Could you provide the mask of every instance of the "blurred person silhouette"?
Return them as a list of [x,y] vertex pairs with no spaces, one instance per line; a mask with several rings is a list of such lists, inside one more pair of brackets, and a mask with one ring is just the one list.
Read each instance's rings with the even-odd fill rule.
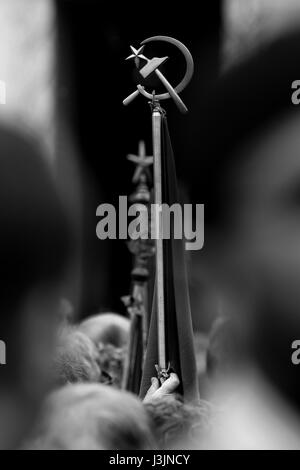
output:
[[141,401],[133,394],[108,387],[102,384],[72,384],[64,387],[52,393],[46,400],[41,419],[37,426],[30,441],[24,447],[28,449],[41,450],[137,450],[155,449],[157,445],[153,432],[151,421]]
[[[268,45],[222,75],[207,94],[207,101],[201,105],[201,114],[192,130],[191,138],[195,144],[193,154],[200,156],[189,163],[192,202],[205,203],[205,245],[203,250],[195,255],[195,269],[201,278],[206,277],[219,293],[223,311],[231,320],[231,334],[228,329],[226,343],[230,345],[231,367],[228,366],[228,350],[223,354],[226,358],[226,374],[217,374],[214,400],[223,407],[213,433],[201,446],[205,448],[254,448],[279,449],[300,448],[300,389],[299,370],[291,361],[293,341],[300,337],[300,111],[292,103],[292,83],[300,77],[300,31],[294,30]],[[222,354],[218,350],[218,368],[222,372]]]
[[59,319],[58,310],[62,287],[71,253],[72,239],[68,219],[43,153],[35,141],[11,128],[0,126],[0,215],[1,221],[0,240],[0,337],[5,342],[7,350],[7,364],[0,367],[0,448],[5,449],[15,448],[26,435],[35,419],[41,401],[48,390],[51,382],[50,370],[56,329]]
[[[137,450],[158,449],[161,434],[167,434],[166,423],[170,418],[170,412],[174,414],[174,405],[163,406],[164,401],[172,400],[179,381],[177,374],[172,374],[162,385],[154,378],[143,403],[136,395],[123,390],[118,390],[103,384],[69,384],[51,393],[45,401],[40,418],[30,437],[24,445],[25,449],[44,450]],[[158,422],[156,418],[158,409],[169,409]],[[179,425],[178,416],[172,422],[176,422],[176,430],[180,430],[184,427]],[[185,416],[185,422],[187,427],[187,411],[181,412],[181,417]],[[172,427],[171,422],[168,431]]]

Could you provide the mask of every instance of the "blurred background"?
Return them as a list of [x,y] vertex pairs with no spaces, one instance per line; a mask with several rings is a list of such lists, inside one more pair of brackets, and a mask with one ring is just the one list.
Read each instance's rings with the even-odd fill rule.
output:
[[[129,291],[131,262],[131,257],[124,242],[116,240],[100,242],[95,236],[95,209],[102,202],[114,203],[117,208],[119,195],[131,194],[133,188],[131,183],[134,167],[125,158],[128,153],[137,153],[139,140],[145,140],[148,154],[152,153],[151,132],[151,114],[146,99],[140,98],[125,109],[121,101],[135,89],[136,78],[133,63],[123,61],[130,53],[129,45],[137,47],[144,38],[159,34],[175,36],[190,48],[195,60],[196,71],[195,80],[182,97],[189,105],[191,112],[189,119],[197,119],[197,106],[193,105],[195,91],[197,94],[218,70],[220,19],[220,1],[213,2],[208,6],[203,6],[201,18],[196,7],[171,11],[164,7],[155,11],[149,3],[144,6],[110,7],[96,1],[60,1],[56,3],[58,19],[59,69],[58,106],[65,118],[75,139],[79,154],[79,164],[88,181],[83,199],[84,207],[83,310],[89,312],[101,307],[124,311],[119,298]],[[183,168],[185,152],[191,151],[185,137],[185,130],[189,120],[179,114],[173,103],[166,103],[179,176]],[[175,84],[184,72],[185,64],[172,48],[163,48],[159,46],[156,55],[167,54],[171,56],[163,71]],[[152,82],[151,86],[160,88],[158,83]],[[147,51],[151,58],[151,50],[148,46]]]
[[[66,201],[72,209],[74,218],[83,222],[81,234],[82,252],[81,257],[74,269],[77,273],[74,289],[79,300],[78,309],[85,316],[101,309],[125,312],[119,297],[129,292],[131,263],[131,257],[124,241],[110,240],[100,242],[96,237],[96,207],[103,202],[117,204],[119,195],[131,194],[133,167],[125,158],[128,153],[136,153],[139,139],[146,140],[147,152],[151,153],[151,131],[150,112],[146,101],[141,97],[125,109],[121,101],[135,89],[136,77],[131,63],[123,61],[130,54],[129,45],[138,46],[141,40],[157,34],[173,36],[188,46],[195,60],[195,77],[182,96],[190,111],[188,116],[181,116],[172,102],[166,104],[179,178],[188,186],[188,169],[185,165],[186,157],[200,158],[195,153],[195,143],[188,140],[187,129],[196,123],[201,111],[201,100],[207,84],[261,42],[268,40],[292,22],[298,21],[300,8],[298,0],[247,0],[216,0],[199,4],[190,2],[170,8],[165,3],[157,4],[145,3],[122,5],[94,0],[2,0],[0,4],[0,79],[6,82],[7,104],[0,107],[0,118],[4,120],[12,119],[41,137],[61,185]],[[159,46],[159,54],[169,54],[171,58],[164,67],[164,72],[172,84],[184,73],[182,58],[173,50]],[[201,293],[191,280],[192,305]],[[203,315],[197,317],[197,327],[206,329],[204,304]],[[158,84],[152,81],[149,85],[159,88]]]

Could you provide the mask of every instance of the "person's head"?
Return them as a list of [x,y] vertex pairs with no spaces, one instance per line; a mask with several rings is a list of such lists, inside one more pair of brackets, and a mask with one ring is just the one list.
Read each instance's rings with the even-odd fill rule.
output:
[[110,312],[103,312],[89,317],[85,319],[78,325],[78,329],[92,340],[97,348],[99,356],[99,364],[102,371],[110,377],[112,385],[121,388],[125,360],[129,339],[130,320],[118,314]]
[[12,130],[0,127],[0,216],[1,220],[0,241],[0,337],[6,344],[6,365],[0,366],[0,449],[14,446],[30,424],[40,400],[48,388],[50,363],[61,287],[70,253],[71,235],[66,215],[44,155],[37,144],[31,139]]
[[291,343],[300,333],[300,291],[299,287],[300,271],[300,112],[291,102],[292,82],[300,76],[300,34],[295,32],[262,50],[222,76],[201,112],[203,116],[198,124],[200,130],[194,138],[198,149],[198,171],[190,171],[196,177],[193,183],[193,201],[205,203],[205,246],[198,256],[198,260],[216,283],[236,302],[243,332],[249,337],[249,352],[254,356],[256,361],[281,386],[290,381],[290,392],[294,388],[296,396],[297,371],[293,370],[290,358]]
[[201,401],[199,405],[184,404],[180,398],[174,395],[166,395],[156,399],[146,402],[145,407],[150,417],[154,424],[155,434],[158,440],[160,449],[173,449],[179,445],[181,449],[185,442],[189,449],[194,448],[199,448],[199,440],[201,440],[201,435],[206,432],[210,425],[210,420],[212,413],[212,408],[205,402]]
[[54,378],[56,385],[65,385],[69,383],[86,382],[101,382],[101,371],[99,359],[99,353],[94,343],[83,333],[79,331],[74,327],[65,327],[60,331],[58,333],[57,345],[55,350],[53,362]]
[[109,344],[114,346],[117,348],[122,348],[127,346],[129,340],[130,320],[116,313],[110,312],[104,312],[90,316],[83,320],[77,327],[85,334],[97,345],[100,343],[103,345]]
[[124,372],[124,367],[127,350],[124,348],[118,348],[108,343],[109,344],[98,343],[97,352],[98,350],[98,359],[100,367],[102,371],[103,378],[105,378],[105,373],[109,380],[110,384],[118,388],[122,387],[123,376]]
[[26,444],[26,448],[41,450],[51,449],[66,450],[136,450],[156,449],[156,443],[151,428],[151,422],[141,401],[135,396],[127,392],[114,389],[101,384],[76,384],[66,386],[52,393],[47,400],[42,415],[31,442]]

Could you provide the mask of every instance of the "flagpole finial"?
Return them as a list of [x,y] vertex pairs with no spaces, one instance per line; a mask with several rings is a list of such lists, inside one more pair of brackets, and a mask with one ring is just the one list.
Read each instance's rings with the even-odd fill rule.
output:
[[130,154],[127,155],[127,159],[135,164],[136,166],[135,172],[132,181],[135,184],[139,182],[143,174],[145,174],[149,180],[150,179],[151,179],[149,168],[153,163],[153,156],[147,156],[146,153],[146,149],[145,142],[140,140],[138,150],[138,155]]
[[130,48],[132,52],[133,53],[124,60],[127,60],[134,59],[136,67],[138,68],[140,63],[141,58],[142,59],[147,61],[147,59],[142,53],[144,49],[145,46],[143,45],[138,49],[137,49],[132,46],[130,46]]
[[[155,96],[158,101],[172,98],[175,103],[181,112],[184,113],[188,112],[187,108],[179,96],[179,93],[183,91],[190,81],[193,75],[194,69],[194,64],[192,56],[190,52],[184,44],[174,38],[166,36],[154,36],[142,41],[141,46],[137,48],[130,46],[132,53],[126,60],[130,59],[134,59],[136,67],[138,68],[140,64],[140,60],[146,61],[146,64],[138,71],[143,79],[147,78],[150,74],[155,73],[167,91]],[[157,41],[171,43],[182,52],[186,62],[186,71],[184,76],[180,83],[176,86],[174,88],[158,68],[167,61],[170,57],[154,57],[150,59],[143,54],[144,49],[146,44]],[[152,99],[152,94],[146,91],[146,89],[140,84],[137,85],[137,90],[128,96],[123,102],[124,106],[130,103],[140,94],[150,100]]]

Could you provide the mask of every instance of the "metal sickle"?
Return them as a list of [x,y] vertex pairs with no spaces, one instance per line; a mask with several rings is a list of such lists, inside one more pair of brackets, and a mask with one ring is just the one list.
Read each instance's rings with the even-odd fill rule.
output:
[[[186,72],[183,78],[179,84],[174,88],[177,94],[183,91],[189,83],[192,78],[194,71],[194,63],[193,58],[190,52],[185,45],[176,39],[168,36],[153,36],[141,42],[142,45],[152,42],[157,41],[161,41],[169,43],[177,47],[181,51],[185,58],[186,62]],[[157,100],[163,100],[168,99],[171,97],[169,93],[164,93],[155,96]],[[152,99],[152,95],[148,93],[143,89],[143,95],[147,97],[148,99]]]
[[[174,88],[167,80],[157,67],[155,70],[155,72],[168,91],[167,93],[163,93],[155,96],[158,101],[167,99],[172,98],[182,113],[186,113],[187,109],[185,105],[181,99],[178,94],[187,86],[191,79],[193,75],[194,71],[194,64],[193,59],[191,54],[185,45],[176,39],[171,37],[165,36],[155,36],[147,39],[141,42],[142,46],[150,42],[161,41],[169,43],[177,47],[181,51],[185,58],[186,62],[186,71],[184,76],[180,83]],[[148,99],[152,101],[153,94],[148,93],[143,86],[139,84],[136,91],[126,98],[123,102],[124,105],[128,105],[139,93]]]

